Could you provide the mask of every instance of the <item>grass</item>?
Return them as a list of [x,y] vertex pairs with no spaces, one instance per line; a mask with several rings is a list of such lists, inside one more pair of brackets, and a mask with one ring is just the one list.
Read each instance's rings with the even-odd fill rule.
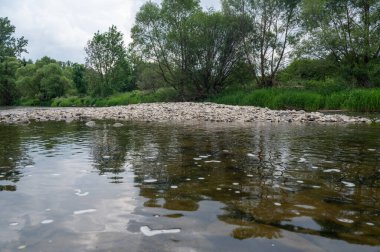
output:
[[227,90],[220,94],[210,99],[211,102],[234,105],[245,105],[265,107],[273,109],[300,109],[308,111],[314,111],[323,109],[334,110],[346,110],[360,112],[380,112],[380,88],[368,89],[349,89],[327,92],[326,91],[320,92],[312,90],[293,88],[271,88],[269,89],[237,89]]
[[121,93],[117,94],[104,98],[80,97],[75,96],[69,97],[62,97],[53,99],[51,106],[54,107],[73,107],[71,106],[79,107],[92,106],[101,107],[123,105],[143,103],[162,102],[176,101],[177,94],[175,90],[170,88],[161,88],[154,92],[148,92],[136,90],[131,92]]

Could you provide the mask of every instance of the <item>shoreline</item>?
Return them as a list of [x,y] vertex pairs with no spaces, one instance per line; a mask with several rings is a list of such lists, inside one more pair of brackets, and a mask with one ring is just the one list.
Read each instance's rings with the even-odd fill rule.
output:
[[237,106],[208,103],[180,102],[182,103],[151,103],[109,107],[81,107],[59,108],[36,108],[32,107],[22,108],[12,108],[4,110],[0,110],[0,123],[11,124],[18,123],[23,124],[27,124],[33,121],[41,122],[46,121],[63,121],[70,122],[76,120],[84,121],[99,120],[131,121],[150,122],[183,122],[187,121],[202,122],[228,123],[237,122],[243,123],[262,122],[266,122],[277,123],[281,122],[294,123],[329,123],[352,124],[366,123],[369,124],[373,122],[380,123],[380,117],[376,120],[358,116],[349,116],[341,114],[326,114],[319,112],[310,112],[291,110],[272,110],[264,108],[249,106]]

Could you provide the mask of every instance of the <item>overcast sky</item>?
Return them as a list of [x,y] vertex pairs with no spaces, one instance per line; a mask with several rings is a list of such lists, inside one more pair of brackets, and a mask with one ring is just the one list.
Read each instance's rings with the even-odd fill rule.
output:
[[[148,0],[0,0],[0,17],[8,17],[13,25],[16,26],[16,37],[24,36],[29,42],[27,49],[30,53],[22,55],[26,58],[34,60],[47,56],[62,61],[70,61],[83,63],[85,57],[84,48],[88,40],[92,38],[93,34],[98,31],[105,32],[113,23],[124,35],[126,44],[130,42],[130,30],[133,25],[136,13],[142,4]],[[219,0],[201,0],[203,8],[219,8]],[[161,0],[155,0],[157,3]]]

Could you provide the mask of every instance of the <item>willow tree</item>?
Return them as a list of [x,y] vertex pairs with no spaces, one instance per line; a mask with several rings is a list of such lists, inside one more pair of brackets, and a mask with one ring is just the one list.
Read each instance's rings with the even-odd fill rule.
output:
[[240,47],[243,36],[238,28],[236,19],[226,16],[222,13],[216,12],[203,12],[198,0],[163,0],[161,6],[153,2],[149,2],[142,6],[136,17],[136,23],[132,30],[133,46],[134,52],[142,57],[144,61],[157,63],[159,71],[166,83],[177,90],[182,99],[198,99],[220,91],[225,87],[227,78],[240,57]]
[[336,61],[342,68],[345,73],[346,77],[351,78],[356,85],[366,87],[373,85],[370,80],[370,76],[371,67],[375,61],[379,61],[380,55],[380,0],[303,0],[303,16],[308,33],[304,42],[307,52],[313,56],[318,57],[325,57],[329,55],[334,57]]
[[244,41],[244,47],[242,47],[245,53],[246,59],[252,68],[256,77],[257,84],[262,87],[272,86],[275,85],[275,79],[278,72],[284,65],[289,57],[289,54],[299,39],[301,34],[299,27],[299,4],[300,0],[223,0],[222,4],[224,11],[233,15],[241,15],[246,17],[248,21],[246,24],[242,23],[242,26],[253,26],[253,28]]

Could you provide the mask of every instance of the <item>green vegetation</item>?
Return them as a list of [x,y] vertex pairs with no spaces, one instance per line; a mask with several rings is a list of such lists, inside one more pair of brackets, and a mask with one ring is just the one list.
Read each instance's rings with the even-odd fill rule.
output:
[[7,18],[0,18],[0,105],[89,106],[106,106],[132,104],[146,102],[189,101],[211,101],[228,104],[261,106],[276,109],[301,109],[312,111],[323,109],[333,110],[338,109],[354,111],[380,111],[379,99],[380,77],[380,0],[221,0],[222,7],[220,11],[202,9],[199,0],[162,0],[160,4],[148,1],[140,8],[131,32],[133,41],[128,47],[124,45],[123,34],[113,25],[105,32],[96,32],[85,47],[85,64],[57,61],[46,56],[34,62],[18,58],[26,51],[27,39],[14,37],[15,28]]
[[376,112],[380,111],[380,88],[368,89],[355,89],[336,91],[329,93],[303,89],[289,88],[270,88],[266,89],[243,89],[227,90],[220,94],[209,99],[210,101],[223,104],[241,105],[267,107],[271,109],[302,109],[307,111],[326,110],[345,110],[363,112]]

